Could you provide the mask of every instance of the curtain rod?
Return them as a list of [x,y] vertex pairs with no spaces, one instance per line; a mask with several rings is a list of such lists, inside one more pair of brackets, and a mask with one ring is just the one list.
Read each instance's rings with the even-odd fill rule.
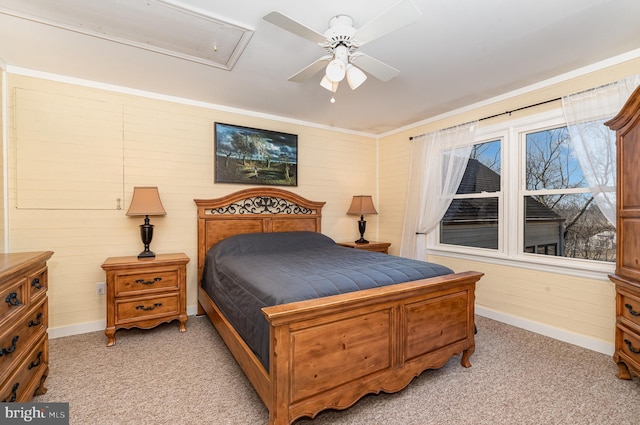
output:
[[[489,116],[478,119],[478,121],[482,121],[490,119],[504,115],[510,115],[514,112],[516,112],[530,108],[538,106],[557,101],[563,99],[560,97],[551,99],[522,107]],[[412,136],[408,139],[412,141],[415,137],[419,137],[424,135],[428,133],[424,133],[417,136]],[[453,128],[453,126],[448,128]],[[447,129],[442,129],[445,130]]]

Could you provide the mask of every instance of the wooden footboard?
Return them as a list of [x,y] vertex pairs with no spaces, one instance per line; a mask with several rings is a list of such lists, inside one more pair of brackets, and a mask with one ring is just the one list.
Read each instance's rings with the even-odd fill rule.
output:
[[465,272],[456,274],[346,294],[264,308],[264,314],[270,324],[271,341],[270,368],[268,374],[255,356],[220,313],[202,289],[200,293],[200,303],[211,319],[270,412],[270,425],[289,424],[301,416],[313,417],[326,408],[343,409],[349,407],[366,394],[383,392],[397,392],[405,387],[424,370],[443,366],[452,356],[462,354],[461,364],[470,367],[469,356],[474,352],[474,288],[483,273]]

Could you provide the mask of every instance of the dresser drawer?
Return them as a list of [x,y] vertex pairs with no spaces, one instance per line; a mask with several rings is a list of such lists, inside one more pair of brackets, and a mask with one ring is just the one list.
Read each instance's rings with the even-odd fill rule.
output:
[[45,296],[48,286],[48,282],[47,267],[43,267],[30,274],[27,277],[27,282],[29,289],[30,293],[31,303],[35,302],[41,297]]
[[13,368],[24,356],[33,345],[34,338],[39,337],[46,333],[48,320],[47,303],[47,299],[43,297],[42,301],[32,308],[21,320],[16,322],[5,332],[0,335],[0,352],[3,354],[0,357],[0,382],[6,378],[5,374],[13,369]]
[[0,384],[0,402],[19,402],[31,398],[35,389],[40,385],[41,378],[48,368],[48,345],[46,335],[43,335],[40,340],[8,379],[4,382]]
[[628,358],[633,361],[636,365],[629,365],[634,366],[636,370],[640,370],[640,336],[630,332],[623,328],[618,328],[618,332],[620,332],[620,344],[618,349]]
[[620,312],[620,316],[635,325],[640,329],[640,298],[629,293],[625,291],[626,292],[619,292]]
[[165,316],[175,316],[179,314],[180,308],[180,298],[179,293],[177,293],[154,297],[148,297],[128,298],[124,300],[116,300],[116,324],[122,324],[128,321],[136,321],[147,318],[155,318]]
[[0,290],[0,329],[6,328],[5,322],[9,320],[21,311],[24,311],[27,305],[28,301],[27,297],[28,293],[27,286],[27,280],[23,278],[19,279],[16,279]]
[[137,293],[150,293],[158,291],[178,290],[179,280],[178,272],[175,268],[160,268],[148,271],[121,271],[116,273],[115,278],[115,296],[130,295],[134,295]]

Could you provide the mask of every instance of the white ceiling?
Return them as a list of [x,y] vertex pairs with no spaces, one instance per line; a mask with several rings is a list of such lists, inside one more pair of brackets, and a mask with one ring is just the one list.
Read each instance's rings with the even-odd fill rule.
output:
[[[372,134],[380,134],[537,83],[548,79],[640,48],[640,0],[412,0],[423,14],[418,21],[361,47],[361,51],[400,70],[399,76],[385,83],[371,77],[354,92],[342,83],[335,96],[337,103],[330,103],[331,93],[319,86],[322,72],[302,83],[288,82],[287,78],[326,53],[322,48],[310,41],[294,35],[262,19],[270,11],[277,10],[323,34],[332,15],[349,14],[358,28],[394,4],[398,0],[164,0],[193,11],[199,17],[208,16],[254,32],[230,70],[89,35],[83,33],[90,25],[107,30],[114,22],[141,28],[154,28],[158,39],[174,40],[177,30],[140,6],[141,0],[0,0],[0,57],[10,71],[14,67],[40,71],[179,97],[307,122]],[[91,22],[79,22],[83,29],[76,31],[59,27],[65,16],[91,16]],[[203,25],[194,23],[181,26],[183,42]],[[158,0],[141,1],[148,4]]]

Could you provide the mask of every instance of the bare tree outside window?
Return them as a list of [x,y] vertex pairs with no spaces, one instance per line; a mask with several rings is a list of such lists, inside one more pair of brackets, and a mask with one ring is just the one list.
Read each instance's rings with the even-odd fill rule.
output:
[[[526,154],[525,169],[524,224],[525,234],[523,251],[529,253],[604,261],[615,261],[615,227],[608,222],[597,206],[588,189],[583,173],[570,147],[569,133],[565,126],[526,134],[525,144]],[[551,245],[556,248],[548,249]]]

